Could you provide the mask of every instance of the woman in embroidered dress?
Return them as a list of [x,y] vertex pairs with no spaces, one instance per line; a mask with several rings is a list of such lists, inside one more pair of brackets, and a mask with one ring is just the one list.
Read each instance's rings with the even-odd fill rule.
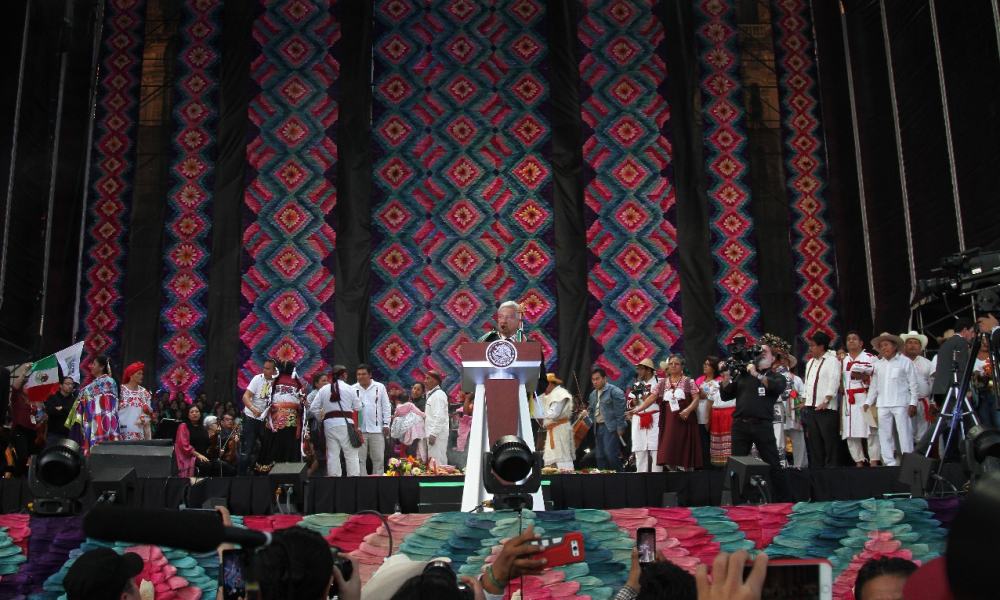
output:
[[730,379],[730,374],[724,361],[720,361],[718,365],[719,373],[719,384],[716,388],[717,396],[713,399],[710,417],[710,454],[712,466],[724,467],[731,455],[731,436],[735,399],[729,400],[722,400],[717,391],[728,384]]
[[119,433],[122,440],[146,440],[151,439],[151,394],[141,386],[144,374],[144,364],[140,362],[135,362],[126,367],[123,376],[123,382],[118,410]]
[[262,446],[256,470],[261,473],[268,473],[276,462],[299,462],[302,458],[300,442],[301,437],[302,413],[304,395],[302,391],[303,387],[295,372],[295,363],[290,361],[280,361],[277,366],[280,373],[275,381],[271,404],[267,412],[265,423],[269,433],[262,442]]
[[[423,385],[418,383],[412,387],[410,397],[400,396],[393,417],[391,429],[392,437],[400,442],[399,457],[404,458],[410,455],[425,462],[427,458],[426,444],[424,442],[426,435],[424,424],[426,414],[416,406],[415,400],[423,396]],[[416,392],[419,385],[419,393]]]
[[118,386],[111,376],[111,363],[107,356],[100,355],[90,362],[88,366],[93,377],[93,381],[82,389],[66,425],[70,426],[75,422],[81,425],[83,449],[87,455],[94,445],[107,441],[115,441],[119,439],[118,406]]
[[703,374],[696,379],[695,383],[699,390],[700,400],[697,411],[702,451],[703,465],[708,466],[711,462],[710,452],[711,442],[710,428],[713,406],[716,401],[721,401],[719,393],[719,385],[718,368],[720,360],[717,356],[709,355],[703,363]]
[[660,436],[657,454],[657,464],[662,465],[668,470],[688,470],[702,466],[701,450],[697,419],[692,413],[696,412],[699,401],[699,391],[694,382],[683,374],[683,357],[674,354],[667,360],[667,376],[656,384],[643,403],[633,412],[640,412],[656,401],[660,406]]

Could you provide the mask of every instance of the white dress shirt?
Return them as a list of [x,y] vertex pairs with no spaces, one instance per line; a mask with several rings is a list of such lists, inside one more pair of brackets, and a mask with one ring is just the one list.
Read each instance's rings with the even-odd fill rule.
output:
[[841,370],[841,364],[834,351],[829,350],[819,358],[810,358],[806,366],[806,376],[804,382],[804,399],[803,406],[810,407],[815,407],[827,401],[826,408],[834,410],[838,409],[837,398],[840,386]]
[[326,384],[315,394],[309,408],[310,412],[319,421],[332,426],[346,427],[348,423],[353,424],[353,419],[342,417],[334,417],[324,420],[324,415],[331,411],[338,411],[349,412],[359,410],[361,406],[361,402],[353,388],[341,379],[334,382],[338,387],[340,398],[339,402],[331,400],[331,384]]
[[917,395],[918,399],[928,399],[931,397],[932,381],[935,367],[931,361],[925,357],[919,355],[912,360],[916,372],[917,384]]
[[367,388],[363,388],[359,383],[354,384],[352,388],[361,401],[360,428],[363,433],[380,433],[391,424],[392,410],[386,388],[382,383],[372,380]]
[[433,436],[437,438],[447,437],[449,426],[448,401],[446,393],[438,386],[428,392],[425,408],[425,432],[428,437]]
[[875,365],[870,387],[865,401],[866,405],[876,405],[885,408],[895,407],[916,406],[919,397],[917,391],[918,387],[916,370],[911,360],[901,354],[897,353],[890,359],[879,360]]

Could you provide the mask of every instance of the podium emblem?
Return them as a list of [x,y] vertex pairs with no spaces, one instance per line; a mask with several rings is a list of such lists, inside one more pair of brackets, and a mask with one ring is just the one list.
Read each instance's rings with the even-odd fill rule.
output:
[[517,350],[514,344],[507,340],[501,339],[490,343],[486,350],[486,358],[491,365],[498,368],[506,368],[512,365],[517,359]]

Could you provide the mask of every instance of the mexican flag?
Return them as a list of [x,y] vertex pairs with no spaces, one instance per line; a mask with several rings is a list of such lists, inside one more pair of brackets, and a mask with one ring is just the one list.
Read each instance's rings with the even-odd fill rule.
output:
[[54,354],[33,363],[24,386],[24,390],[28,396],[31,402],[43,402],[57,390],[59,383],[58,363]]

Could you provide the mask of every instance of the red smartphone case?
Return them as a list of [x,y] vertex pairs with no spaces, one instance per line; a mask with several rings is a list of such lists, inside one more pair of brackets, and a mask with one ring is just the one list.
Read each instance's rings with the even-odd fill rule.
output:
[[549,568],[585,561],[584,539],[581,532],[571,532],[559,537],[541,539],[536,544],[542,549],[535,557],[547,559],[545,567]]

